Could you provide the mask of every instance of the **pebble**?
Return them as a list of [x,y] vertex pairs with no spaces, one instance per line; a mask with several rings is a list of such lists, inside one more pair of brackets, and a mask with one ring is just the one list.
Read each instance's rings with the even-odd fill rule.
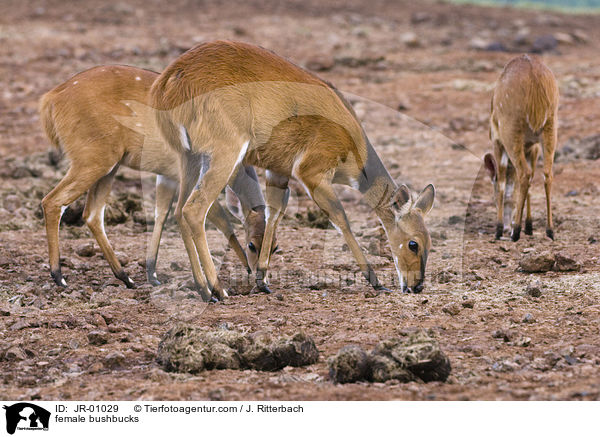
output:
[[519,265],[523,272],[532,273],[539,273],[546,272],[552,269],[555,261],[555,258],[553,254],[549,252],[536,253],[534,252],[530,252],[525,254],[524,254],[519,262]]
[[526,290],[525,290],[527,294],[533,297],[540,297],[542,294],[541,287],[541,283],[540,285],[539,281],[535,284],[529,284],[526,288]]
[[459,314],[461,310],[461,306],[456,303],[453,302],[446,305],[442,307],[442,312],[443,312],[452,316],[455,316]]
[[75,250],[76,254],[82,257],[92,257],[95,253],[95,251],[94,244],[90,242],[91,243],[86,243],[78,246]]
[[125,361],[125,355],[122,353],[118,351],[113,351],[106,355],[104,359],[104,364],[109,368],[113,369],[118,367],[122,367]]
[[88,340],[91,345],[95,345],[97,346],[106,344],[108,342],[109,336],[107,332],[105,331],[95,330],[97,331],[92,331],[88,333]]

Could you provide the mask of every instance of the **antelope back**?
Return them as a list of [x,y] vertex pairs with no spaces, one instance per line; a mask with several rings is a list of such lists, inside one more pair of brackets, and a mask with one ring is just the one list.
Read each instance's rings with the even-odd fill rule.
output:
[[[347,145],[364,151],[365,147],[361,128],[357,120],[345,106],[332,87],[310,73],[265,49],[240,42],[217,41],[198,45],[182,55],[166,68],[154,84],[151,91],[151,103],[159,110],[157,118],[161,131],[171,146],[183,153],[179,139],[179,125],[185,125],[192,140],[191,148],[211,148],[210,144],[227,145],[233,137],[241,142],[250,141],[250,149],[254,146],[268,142],[274,128],[291,117],[306,116],[318,116],[344,126],[355,143]],[[306,145],[306,141],[287,145],[286,155],[297,155]]]
[[547,121],[555,117],[558,104],[558,86],[555,78],[551,70],[535,57],[528,55],[522,55],[511,60],[504,69],[496,85],[492,100],[492,133],[498,129],[498,122],[507,125],[512,125],[538,135]]

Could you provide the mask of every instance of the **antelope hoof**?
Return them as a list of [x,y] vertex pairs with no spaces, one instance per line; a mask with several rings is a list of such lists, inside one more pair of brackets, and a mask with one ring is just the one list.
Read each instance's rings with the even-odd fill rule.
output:
[[227,296],[228,298],[228,293],[219,285],[215,285],[212,289],[212,296],[217,298],[218,301],[223,301]]
[[65,280],[62,275],[61,270],[56,270],[58,271],[53,271],[52,270],[51,275],[55,283],[59,286],[65,288],[67,287],[67,284]]
[[497,240],[501,239],[501,238],[503,234],[503,224],[501,223],[497,223],[496,227],[495,238]]
[[125,284],[127,288],[131,289],[136,288],[134,283],[125,272],[125,271],[121,270],[118,274],[114,275]]
[[257,280],[257,291],[261,293],[272,294],[273,292],[264,281],[261,280]]
[[512,241],[515,242],[519,240],[520,238],[521,228],[520,224],[519,226],[515,226],[513,229],[511,236]]
[[373,286],[374,289],[378,294],[383,293],[392,293],[392,290],[391,290],[386,287],[382,285],[378,284],[378,285]]
[[162,284],[161,283],[157,278],[156,273],[151,274],[153,275],[148,275],[147,279],[150,284],[154,286],[158,286]]
[[524,233],[527,235],[532,235],[533,233],[532,222],[530,221],[526,221],[525,224],[525,228]]
[[548,237],[552,240],[554,240],[554,234],[553,229],[547,228],[546,231],[547,238]]
[[156,263],[150,260],[146,260],[146,267],[147,281],[154,286],[162,285],[160,284],[162,283],[158,280],[155,268],[156,268],[155,264]]

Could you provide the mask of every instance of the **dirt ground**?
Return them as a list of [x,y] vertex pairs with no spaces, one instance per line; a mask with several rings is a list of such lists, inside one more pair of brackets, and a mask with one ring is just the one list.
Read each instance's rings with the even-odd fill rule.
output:
[[[87,1],[84,9],[78,1],[3,1],[0,22],[0,393],[1,399],[338,400],[600,400],[600,238],[599,173],[600,137],[596,137],[600,118],[600,16],[577,16],[545,12],[404,1],[247,1],[239,5],[210,1]],[[271,283],[275,295],[251,294],[252,282],[218,232],[211,228],[208,236],[223,279],[235,295],[223,302],[206,306],[187,286],[192,274],[175,223],[170,219],[161,248],[158,270],[164,286],[146,285],[143,263],[149,233],[142,210],[152,205],[152,176],[122,170],[113,190],[107,233],[138,288],[129,290],[113,277],[98,248],[86,258],[75,253],[93,238],[76,217],[61,226],[61,253],[68,289],[60,289],[51,283],[40,201],[66,171],[66,162],[54,167],[47,158],[48,143],[39,125],[36,102],[43,93],[80,71],[99,64],[129,64],[159,71],[194,43],[220,38],[258,43],[312,70],[348,94],[371,140],[393,177],[417,190],[432,182],[438,190],[435,205],[427,220],[434,246],[428,265],[426,289],[419,295],[395,293],[373,297],[337,231],[315,227],[306,217],[317,208],[295,184],[288,214],[279,231],[279,253],[273,258]],[[476,49],[495,43],[519,51],[531,48],[539,36],[553,35],[558,46],[540,55],[558,78],[561,91],[559,141],[554,183],[555,242],[544,237],[545,214],[542,175],[539,167],[532,188],[534,236],[523,236],[519,242],[494,241],[493,188],[481,170],[481,157],[490,148],[487,127],[491,89],[502,68],[515,53]],[[313,337],[321,355],[317,364],[273,372],[215,370],[194,375],[166,373],[156,362],[157,343],[169,327],[181,320],[202,326],[287,334],[302,330]],[[381,340],[421,328],[430,330],[452,362],[452,374],[446,383],[360,383],[337,385],[328,380],[327,359],[345,345],[358,344],[368,350]],[[390,253],[380,234],[376,217],[350,188],[338,188],[354,230],[384,284],[398,289]],[[520,259],[547,251],[575,270],[527,274],[519,268]]]

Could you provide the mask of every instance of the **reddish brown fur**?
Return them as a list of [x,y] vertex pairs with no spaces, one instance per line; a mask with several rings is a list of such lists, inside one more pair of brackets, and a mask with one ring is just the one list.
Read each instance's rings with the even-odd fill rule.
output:
[[[394,213],[391,200],[397,188],[367,140],[351,107],[332,86],[310,73],[265,49],[241,42],[215,41],[192,48],[170,64],[152,86],[151,103],[156,108],[158,125],[167,143],[182,156],[181,186],[187,186],[185,195],[179,198],[176,215],[190,225],[195,245],[208,281],[219,297],[224,296],[207,245],[203,219],[207,206],[215,199],[237,160],[265,168],[277,174],[270,176],[282,187],[287,187],[287,179],[292,176],[301,182],[318,205],[340,229],[367,279],[377,290],[381,287],[351,231],[344,211],[331,186],[332,182],[356,185],[363,179],[366,201],[373,205],[386,229],[397,263],[406,264],[401,249],[411,236],[402,230],[412,228],[406,224],[414,218],[406,212],[414,205],[407,200],[402,217]],[[431,241],[421,218],[430,208],[434,198],[434,186],[428,186],[421,195],[421,202],[426,205],[415,224],[423,238],[423,247],[409,257],[418,259],[419,269],[407,279],[401,281],[406,288],[422,289],[424,262]],[[273,208],[268,217],[258,271],[265,274],[274,228],[281,217],[282,208]],[[211,166],[189,199],[187,193],[192,191],[191,181],[196,172],[190,170],[198,156],[208,156]],[[185,148],[180,139],[182,128],[190,138],[189,151]],[[368,155],[372,158],[371,178],[365,182]],[[381,204],[381,193],[387,193],[385,205]],[[284,208],[287,201],[281,200],[277,203]],[[262,279],[257,275],[260,289]],[[197,279],[201,272],[193,272]]]
[[491,104],[490,137],[494,145],[494,157],[490,153],[486,157],[486,165],[495,181],[498,218],[497,237],[501,236],[504,188],[508,166],[502,158],[505,153],[516,170],[517,196],[512,228],[512,238],[516,241],[519,237],[524,203],[527,199],[526,233],[531,233],[530,203],[528,190],[530,182],[533,178],[539,149],[535,144],[541,140],[543,152],[545,185],[547,205],[547,235],[553,239],[553,228],[551,204],[552,169],[557,133],[558,86],[553,74],[539,59],[528,55],[522,55],[512,60],[507,64],[496,85]]
[[[101,220],[103,208],[117,167],[122,164],[135,169],[153,172],[177,181],[179,177],[178,156],[162,140],[156,128],[154,113],[147,106],[148,92],[158,74],[151,71],[125,66],[100,66],[80,73],[45,94],[40,101],[41,123],[53,146],[63,149],[71,164],[69,172],[65,178],[43,201],[47,224],[47,232],[53,276],[60,277],[60,268],[58,264],[58,222],[60,218],[60,208],[70,203],[89,188],[88,200],[84,215],[92,231],[117,277],[131,285],[105,236]],[[175,189],[157,190],[157,212],[159,202],[164,204],[166,209],[158,216],[148,261],[149,270],[154,268],[161,230]],[[211,210],[210,217],[227,236],[243,263],[247,266],[246,257],[220,205],[216,204]]]

